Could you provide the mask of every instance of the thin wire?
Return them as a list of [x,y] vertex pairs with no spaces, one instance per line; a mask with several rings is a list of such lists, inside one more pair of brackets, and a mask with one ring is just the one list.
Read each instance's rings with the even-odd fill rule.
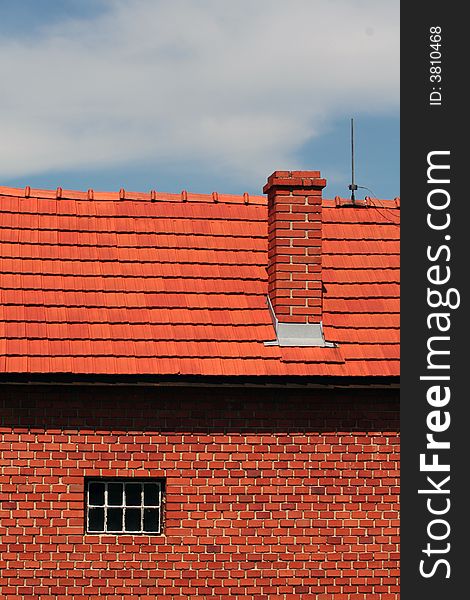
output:
[[[393,211],[389,208],[383,205],[381,202],[370,188],[363,186],[358,186],[359,189],[364,189],[368,191],[372,194],[372,198],[374,198],[379,204],[381,208],[391,213],[390,214],[390,215],[394,215]],[[387,218],[387,215],[384,215],[375,205],[371,205],[384,219],[391,223],[397,224],[397,220]]]

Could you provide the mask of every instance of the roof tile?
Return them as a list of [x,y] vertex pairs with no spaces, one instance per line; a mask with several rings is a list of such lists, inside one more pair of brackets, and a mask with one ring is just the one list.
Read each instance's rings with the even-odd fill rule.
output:
[[264,344],[275,337],[265,297],[267,285],[267,205],[265,196],[216,196],[188,193],[184,202],[181,194],[124,192],[125,199],[119,199],[120,193],[62,191],[59,201],[56,190],[31,190],[26,198],[24,189],[0,188],[0,371],[10,373],[49,373],[108,374],[295,376],[299,375],[396,376],[399,372],[399,209],[394,201],[369,201],[367,207],[344,207],[326,199],[323,203],[323,279],[325,286],[323,320],[326,338],[339,344],[334,348],[281,348]]

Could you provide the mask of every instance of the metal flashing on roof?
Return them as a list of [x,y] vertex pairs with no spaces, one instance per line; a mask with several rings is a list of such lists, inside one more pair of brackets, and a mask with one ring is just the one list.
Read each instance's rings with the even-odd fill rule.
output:
[[322,323],[284,323],[279,321],[276,316],[269,296],[267,296],[267,302],[272,319],[276,334],[276,340],[264,342],[266,346],[297,347],[327,347],[332,348],[337,346],[333,343],[327,342],[324,337]]

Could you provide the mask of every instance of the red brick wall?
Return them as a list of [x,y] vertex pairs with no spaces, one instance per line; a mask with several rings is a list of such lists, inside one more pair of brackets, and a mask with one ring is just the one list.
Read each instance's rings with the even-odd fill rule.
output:
[[[298,600],[307,598],[345,600],[398,599],[398,405],[395,393],[226,389],[52,387],[0,386],[1,448],[1,498],[0,515],[1,561],[0,598],[5,599],[133,599],[143,597]],[[164,536],[84,535],[84,476],[166,476],[167,482]]]

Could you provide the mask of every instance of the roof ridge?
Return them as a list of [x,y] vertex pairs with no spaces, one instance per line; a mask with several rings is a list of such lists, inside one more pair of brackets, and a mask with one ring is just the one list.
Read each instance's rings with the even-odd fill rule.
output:
[[127,200],[153,202],[163,201],[170,202],[201,202],[229,204],[262,205],[268,204],[264,195],[251,195],[246,192],[242,194],[229,194],[214,192],[206,194],[198,193],[193,193],[183,190],[179,193],[160,192],[154,189],[147,192],[137,192],[121,189],[115,192],[109,191],[96,191],[90,187],[87,191],[69,190],[59,187],[55,190],[26,187],[20,188],[5,186],[0,186],[0,195],[21,198],[56,199],[65,200],[123,201]]
[[[153,189],[148,192],[138,192],[126,190],[122,188],[118,191],[95,191],[92,187],[86,191],[64,189],[59,187],[54,190],[38,188],[32,188],[28,186],[21,188],[5,186],[0,186],[0,196],[5,196],[21,198],[55,199],[66,200],[111,201],[118,201],[171,202],[180,203],[191,202],[219,204],[267,205],[267,197],[263,195],[251,195],[246,192],[242,194],[228,194],[215,192],[209,193],[194,193],[183,190],[179,193],[161,192]],[[392,209],[400,209],[400,196],[393,199],[384,199],[372,198],[368,196],[363,200],[357,201],[357,207],[374,207]],[[352,206],[350,199],[337,196],[333,199],[323,198],[323,206],[343,208]]]
[[333,199],[327,199],[323,198],[324,205],[329,207],[344,208],[357,208],[380,207],[389,209],[400,208],[400,197],[398,196],[392,199],[387,199],[367,196],[363,199],[356,199],[354,203],[352,203],[351,199],[337,196]]

